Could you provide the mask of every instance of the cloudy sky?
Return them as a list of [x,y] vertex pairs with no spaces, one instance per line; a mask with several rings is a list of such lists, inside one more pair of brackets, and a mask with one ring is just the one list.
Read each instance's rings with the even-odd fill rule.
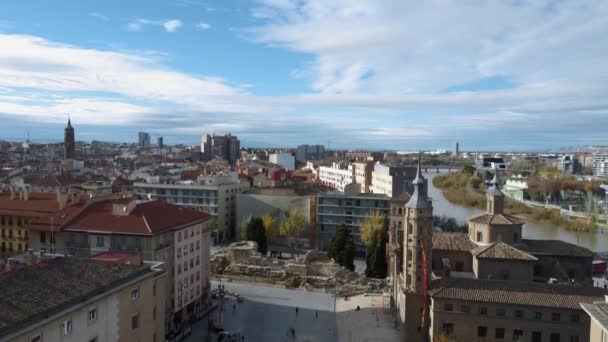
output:
[[608,143],[608,0],[500,0],[427,0],[423,1],[339,0],[172,0],[42,1],[2,1],[0,13],[0,139],[23,139],[29,131],[33,140],[59,140],[69,112],[79,140],[136,141],[138,130],[164,136],[167,143],[196,143],[203,132],[238,134],[244,146],[293,146],[303,143],[319,143],[342,148],[430,149],[449,148],[458,140],[464,150],[528,150]]

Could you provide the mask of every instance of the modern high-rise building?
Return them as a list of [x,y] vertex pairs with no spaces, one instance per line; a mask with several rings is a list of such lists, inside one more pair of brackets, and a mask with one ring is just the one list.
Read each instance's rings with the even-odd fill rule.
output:
[[456,142],[454,148],[452,155],[455,157],[458,157],[460,152],[459,147],[459,142]]
[[216,157],[222,158],[232,164],[234,164],[239,158],[240,142],[236,136],[233,136],[229,133],[222,136],[213,134],[203,134],[201,138],[201,150],[204,160],[210,160]]
[[148,148],[150,145],[150,137],[149,133],[143,131],[138,133],[138,146],[141,148]]
[[164,145],[163,137],[158,137],[157,140],[157,146],[160,150],[161,149],[165,146]]
[[68,121],[66,128],[64,130],[64,159],[74,159],[75,155],[75,141],[74,128],[71,126],[71,122],[69,118]]
[[325,156],[325,149],[323,145],[308,145],[304,144],[297,147],[296,156],[296,160],[300,161],[317,160],[323,160]]

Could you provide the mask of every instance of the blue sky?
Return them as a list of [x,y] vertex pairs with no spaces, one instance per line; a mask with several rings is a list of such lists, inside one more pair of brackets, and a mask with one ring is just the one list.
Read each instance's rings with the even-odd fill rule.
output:
[[468,1],[297,0],[213,1],[187,0],[159,1],[4,1],[0,8],[0,139],[23,139],[29,131],[34,140],[59,140],[69,112],[79,140],[135,141],[139,129],[165,137],[165,142],[196,144],[202,132],[235,133],[245,146],[293,146],[303,143],[321,143],[341,148],[404,149],[450,148],[458,139],[463,150],[531,150],[595,144],[607,145],[608,109],[608,3],[590,0]]

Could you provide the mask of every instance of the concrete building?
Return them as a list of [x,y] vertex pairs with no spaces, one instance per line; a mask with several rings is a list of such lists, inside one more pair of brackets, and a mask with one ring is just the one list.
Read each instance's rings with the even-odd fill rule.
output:
[[404,193],[412,193],[414,189],[412,183],[416,174],[416,168],[409,166],[398,166],[386,165],[379,163],[375,163],[371,176],[371,181],[370,192],[377,194],[384,194],[390,197],[397,197]]
[[373,161],[360,161],[358,162],[353,162],[352,166],[354,169],[355,177],[354,182],[361,185],[362,189],[361,190],[365,193],[369,193],[371,188],[372,180],[372,172],[374,168],[374,164]]
[[150,147],[150,137],[149,133],[143,131],[138,133],[138,146],[141,148],[146,148]]
[[298,145],[296,155],[296,160],[300,161],[323,160],[325,157],[325,149],[323,145],[308,145]]
[[339,163],[334,162],[331,166],[319,166],[318,173],[318,178],[321,182],[324,185],[335,190],[343,192],[346,186],[354,182],[354,174],[352,165],[347,165]]
[[557,168],[563,173],[570,174],[576,173],[581,171],[582,166],[579,161],[577,156],[573,154],[565,155],[558,156],[556,164]]
[[203,160],[208,161],[214,158],[221,158],[227,161],[233,166],[240,157],[240,140],[235,136],[233,136],[229,133],[223,136],[213,133],[211,134],[203,134],[201,138],[201,151],[203,154]]
[[163,262],[168,273],[165,297],[167,301],[163,307],[167,318],[166,331],[172,331],[175,323],[193,316],[200,308],[201,302],[206,299],[210,285],[208,274],[208,263],[210,252],[210,215],[159,201],[138,202],[132,198],[104,199],[90,201],[79,210],[66,217],[62,223],[49,226],[48,221],[29,225],[30,235],[33,239],[32,248],[36,250],[54,250],[58,253],[73,255],[79,257],[90,257],[100,253],[117,251],[134,253],[144,260],[151,260]]
[[603,177],[608,176],[608,153],[594,153],[593,156],[592,163],[592,167],[593,175]]
[[236,194],[248,191],[250,186],[248,182],[241,182],[237,173],[231,173],[224,175],[202,175],[195,181],[190,181],[167,183],[146,183],[136,182],[133,186],[133,190],[138,199],[160,199],[179,206],[194,208],[212,215],[214,224],[217,224],[217,238],[222,241],[235,237],[236,229]]
[[452,154],[453,157],[459,157],[460,152],[459,147],[459,142],[457,141],[454,146],[454,148]]
[[608,296],[605,296],[605,300],[593,303],[584,303],[580,304],[583,309],[590,318],[590,323],[589,342],[598,341],[604,342],[608,340]]
[[72,127],[70,119],[68,119],[68,122],[66,127],[64,130],[64,159],[74,159],[75,157],[75,139],[74,128]]
[[295,170],[295,160],[294,156],[290,153],[273,153],[269,155],[269,162],[272,163],[276,164],[281,166],[287,170],[291,171]]
[[337,225],[344,224],[350,228],[355,239],[357,250],[360,254],[365,252],[365,248],[361,240],[360,226],[367,217],[376,209],[383,216],[389,215],[390,205],[390,198],[382,194],[363,194],[330,192],[317,195],[316,208],[316,216],[317,248],[324,251],[328,246],[335,233]]
[[17,270],[5,271],[0,282],[0,291],[3,295],[0,304],[0,340],[19,342],[108,342],[149,341],[156,342],[165,340],[164,312],[162,309],[165,299],[163,291],[167,274],[160,264],[135,264],[115,263],[59,257],[59,258],[39,260],[35,265],[24,266]]
[[391,303],[396,322],[401,328],[404,341],[552,341],[589,341],[589,321],[578,303],[592,303],[602,299],[607,290],[592,287],[591,269],[593,253],[585,248],[557,240],[531,240],[522,238],[521,233],[523,223],[522,219],[503,213],[504,199],[496,177],[487,194],[487,213],[470,218],[469,233],[439,233],[432,230],[432,206],[427,194],[426,181],[419,170],[414,182],[415,190],[410,200],[406,202],[400,199],[393,200],[391,207],[391,222],[389,236],[389,265],[392,293]]

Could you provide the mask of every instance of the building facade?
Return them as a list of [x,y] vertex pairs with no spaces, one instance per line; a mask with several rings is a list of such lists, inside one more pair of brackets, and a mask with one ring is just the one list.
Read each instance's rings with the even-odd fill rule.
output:
[[227,161],[233,166],[240,157],[240,140],[235,136],[233,136],[229,133],[223,136],[213,133],[211,134],[203,134],[201,138],[201,151],[203,154],[203,160],[207,161],[217,157],[217,158],[221,158]]
[[608,294],[604,300],[592,303],[582,303],[581,306],[585,312],[590,317],[589,336],[589,341],[599,341],[603,342],[608,341]]
[[269,155],[269,162],[272,163],[279,165],[286,169],[286,170],[293,171],[295,170],[295,161],[294,156],[290,153],[273,153]]
[[323,160],[325,157],[325,149],[323,145],[309,145],[306,144],[302,145],[298,145],[296,155],[296,160],[300,161]]
[[593,175],[603,177],[608,176],[608,153],[594,153],[593,156],[592,163],[592,167]]
[[373,161],[362,161],[358,162],[353,162],[352,166],[354,169],[355,177],[354,182],[361,185],[362,189],[361,190],[365,193],[369,193],[371,188],[372,180],[372,173],[374,166]]
[[354,174],[353,170],[352,165],[345,165],[338,163],[332,163],[332,166],[319,166],[318,171],[318,178],[322,184],[328,187],[337,191],[343,192],[346,186],[350,184],[354,183]]
[[146,148],[150,147],[150,137],[149,133],[145,132],[139,132],[138,135],[138,146],[141,148]]
[[236,232],[236,194],[248,191],[250,186],[248,182],[241,182],[236,173],[228,173],[230,174],[216,176],[208,175],[200,176],[196,182],[177,182],[172,184],[156,183],[134,183],[133,190],[138,199],[160,199],[179,206],[194,208],[201,211],[209,213],[213,217],[214,225],[217,225],[217,237],[221,242],[234,237]]
[[385,165],[380,163],[376,163],[371,174],[371,181],[370,192],[377,194],[384,194],[390,197],[397,197],[404,193],[412,193],[414,189],[412,182],[416,175],[416,168],[409,166],[397,166]]
[[[52,342],[66,341],[81,342],[146,341],[159,342],[165,340],[164,312],[162,308],[165,300],[163,289],[166,281],[166,273],[161,264],[121,264],[61,257],[59,258],[36,261],[35,265],[21,267],[16,271],[4,272],[0,290],[4,295],[0,307],[0,311],[4,313],[0,321],[0,340],[20,342]],[[20,307],[19,314],[15,314],[14,307]],[[27,302],[33,302],[37,305],[22,305]],[[24,281],[29,281],[28,286],[23,286]]]
[[355,239],[356,246],[359,253],[364,253],[365,248],[361,240],[360,227],[364,220],[371,215],[373,211],[378,211],[379,215],[386,216],[389,214],[390,206],[390,198],[384,195],[364,194],[354,194],[331,192],[333,193],[323,193],[317,195],[316,206],[316,216],[317,248],[324,251],[329,245],[329,243],[335,234],[336,228],[339,224],[344,224],[350,229]]

